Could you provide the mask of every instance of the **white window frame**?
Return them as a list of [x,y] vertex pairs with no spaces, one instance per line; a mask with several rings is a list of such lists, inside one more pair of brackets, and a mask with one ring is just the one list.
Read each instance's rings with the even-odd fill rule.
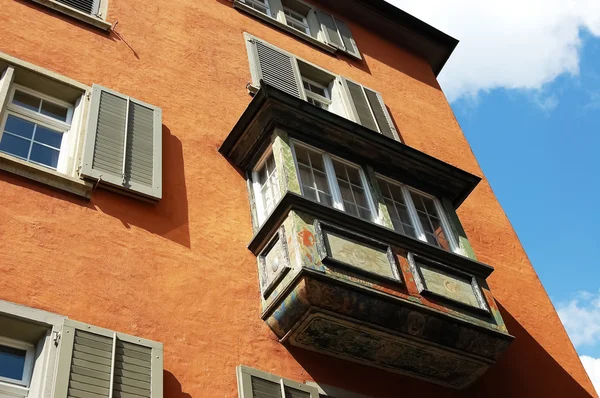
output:
[[273,17],[271,10],[270,3],[269,5],[269,0],[242,0],[243,4],[244,3],[258,12],[263,12],[253,6],[256,6],[263,8],[266,8],[266,13],[269,17]]
[[[4,133],[5,126],[9,115],[13,116],[62,133],[62,137],[56,171],[65,174],[70,174],[69,165],[69,160],[73,155],[78,140],[73,138],[76,134],[77,123],[73,123],[75,110],[75,106],[65,101],[60,100],[39,92],[33,89],[17,84],[12,83],[5,111],[2,116],[2,120],[0,126],[0,141]],[[20,106],[13,103],[14,97],[16,90],[36,97],[59,106],[67,108],[67,117],[65,122],[60,121],[51,117]],[[52,167],[32,161],[23,159],[27,162],[54,170]],[[22,158],[7,152],[2,152],[19,159]]]
[[[294,10],[284,6],[282,6],[285,22],[289,26],[300,31],[301,32],[309,35],[311,34],[310,27],[307,20],[306,16]],[[293,21],[289,21],[286,12],[292,14]],[[303,31],[294,25],[301,25],[304,29]],[[298,20],[299,17],[301,21]]]
[[[302,85],[302,89],[303,89],[308,102],[309,98],[318,102],[325,104],[327,108],[321,108],[329,111],[332,104],[331,94],[328,86],[323,85],[301,75]],[[312,91],[305,88],[304,85],[305,82],[309,84],[310,86],[314,86],[323,89],[325,93],[325,96],[322,96]],[[335,81],[335,77],[334,77],[332,81]]]
[[[255,201],[256,210],[259,223],[261,226],[270,214],[265,207],[264,199],[262,192],[260,181],[259,170],[265,165],[268,158],[273,156],[273,161],[275,162],[272,147],[269,148],[262,156],[252,171],[252,185]],[[280,171],[275,163],[275,171],[278,184],[278,191],[274,193],[273,201],[275,205],[281,198],[281,186]]]
[[[448,240],[451,252],[464,255],[457,242],[455,234],[453,232],[444,210],[438,198],[415,188],[411,187],[380,174],[376,174],[376,179],[380,179],[385,181],[400,188],[410,216],[412,225],[416,232],[417,238],[425,243],[430,244],[428,241],[419,217],[418,212],[410,194],[411,191],[430,199],[433,201],[434,205],[440,219],[442,229]],[[445,250],[442,246],[435,246]]]
[[[302,146],[321,155],[323,159],[328,185],[332,199],[332,206],[336,209],[346,212],[344,207],[343,200],[339,187],[332,159],[334,159],[346,165],[357,169],[361,180],[362,188],[364,190],[369,209],[371,213],[371,220],[366,220],[380,224],[380,219],[373,200],[366,175],[361,166],[346,160],[328,153],[303,142],[292,139],[290,142],[297,176],[300,181],[300,175],[296,153],[296,145]],[[302,195],[305,196],[304,189],[301,182],[300,187]],[[355,217],[365,220],[359,216]]]
[[33,344],[0,336],[0,345],[25,351],[26,352],[23,375],[23,379],[13,379],[0,376],[0,393],[2,390],[1,384],[5,383],[17,385],[25,387],[29,387],[33,370],[35,348]]

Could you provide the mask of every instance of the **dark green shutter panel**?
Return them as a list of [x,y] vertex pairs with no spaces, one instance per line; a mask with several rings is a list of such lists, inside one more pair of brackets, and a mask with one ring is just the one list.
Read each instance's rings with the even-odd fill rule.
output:
[[126,193],[158,201],[162,196],[162,113],[161,109],[98,85],[93,85],[81,170],[81,176],[120,190]]
[[376,120],[379,127],[380,132],[389,138],[396,139],[395,130],[391,125],[392,121],[388,119],[387,109],[384,109],[384,103],[380,100],[380,96],[375,92],[365,87],[364,90]]
[[377,126],[373,117],[366,97],[361,86],[351,81],[347,80],[346,81],[351,98],[357,112],[358,117],[361,125],[378,132]]
[[87,14],[97,15],[99,7],[100,0],[55,0],[58,2],[66,5],[76,9]]
[[346,52],[358,58],[361,58],[360,52],[359,52],[349,27],[346,23],[336,18],[335,17],[335,22],[337,26],[340,35],[343,41],[344,47]]
[[296,97],[301,98],[300,84],[295,71],[295,59],[291,56],[255,39],[253,41],[255,45],[258,57],[259,79],[270,85]]
[[252,398],[283,398],[281,392],[281,384],[263,379],[258,377],[253,376],[251,377],[252,391]]
[[328,43],[334,46],[339,48],[344,49],[345,47],[341,39],[336,25],[333,17],[329,14],[317,9],[317,15],[321,24],[322,28],[326,34],[326,36],[328,39]]
[[163,398],[163,369],[162,344],[122,334],[70,320],[65,320],[60,340],[54,396],[70,398],[100,398],[107,397],[120,398]]

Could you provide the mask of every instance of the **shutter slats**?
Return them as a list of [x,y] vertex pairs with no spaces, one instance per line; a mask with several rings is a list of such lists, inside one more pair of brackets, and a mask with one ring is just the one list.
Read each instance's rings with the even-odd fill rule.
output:
[[365,92],[370,105],[380,130],[382,134],[392,139],[396,139],[394,132],[395,129],[391,126],[391,122],[388,118],[387,111],[384,107],[385,106],[379,97],[377,93],[369,89],[365,88]]
[[344,49],[345,48],[343,43],[338,32],[334,19],[331,15],[320,10],[317,10],[317,15],[321,23],[322,27],[327,34],[328,40],[331,45]]
[[119,376],[115,376],[114,378],[114,382],[122,386],[130,386],[139,388],[147,390],[150,390],[150,381],[148,380],[149,381],[138,380],[126,377]]
[[88,127],[89,140],[86,138],[81,171],[81,175],[122,189],[149,198],[157,200],[162,198],[162,115],[160,109],[94,84]]
[[76,366],[100,372],[109,373],[110,371],[110,366],[103,365],[93,362],[91,362],[75,358],[73,358],[73,365]]
[[109,396],[107,395],[101,395],[71,388],[69,388],[68,391],[68,398],[105,398]]
[[283,53],[257,40],[256,39],[255,44],[258,56],[258,66],[260,70],[261,79],[266,83],[296,97],[301,97],[300,87],[294,68],[294,60],[290,55]]
[[281,398],[281,387],[279,383],[269,381],[256,377],[251,377],[251,379],[253,398]]
[[286,386],[285,389],[286,397],[284,398],[310,398],[310,393],[292,388]]
[[351,81],[347,80],[347,84],[350,95],[356,109],[360,123],[364,126],[375,131],[378,131],[377,126],[373,117],[370,110],[369,105],[366,98],[361,86]]
[[337,26],[338,30],[343,42],[346,52],[347,52],[361,59],[361,57],[349,27],[346,23],[336,18],[335,17],[335,22]]
[[110,389],[91,384],[78,382],[71,379],[69,384],[70,388],[77,390],[91,393],[100,395],[105,397],[109,395],[109,390]]
[[90,377],[78,374],[72,371],[71,380],[75,382],[78,382],[105,388],[108,389],[110,386],[110,375],[108,374],[109,377],[105,379],[101,379],[94,377]]
[[90,14],[97,14],[97,9],[96,2],[93,0],[55,0],[58,2],[67,5],[85,13]]
[[113,392],[114,397],[132,398],[145,397],[150,398],[151,394],[149,380],[140,380],[150,376],[151,372],[151,351],[144,347],[134,344],[117,340],[116,349],[115,368],[122,370],[122,374],[115,378]]

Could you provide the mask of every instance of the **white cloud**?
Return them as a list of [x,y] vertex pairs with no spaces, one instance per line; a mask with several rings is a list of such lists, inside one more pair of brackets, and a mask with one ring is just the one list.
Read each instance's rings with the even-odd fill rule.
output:
[[584,355],[580,357],[581,361],[589,376],[597,392],[600,392],[600,358],[594,358]]
[[557,305],[558,313],[574,345],[578,348],[585,346],[591,346],[600,342],[600,293],[596,294],[588,292],[580,292],[574,299],[566,303],[560,303]]
[[[563,74],[578,75],[582,41],[580,35],[582,29],[588,30],[593,36],[600,36],[600,7],[597,0],[433,0],[386,0],[461,41],[439,77],[447,97],[452,101],[462,97],[474,97],[480,93],[496,88],[539,91],[545,85]],[[541,103],[547,107],[556,106],[556,98],[550,98],[549,103]]]

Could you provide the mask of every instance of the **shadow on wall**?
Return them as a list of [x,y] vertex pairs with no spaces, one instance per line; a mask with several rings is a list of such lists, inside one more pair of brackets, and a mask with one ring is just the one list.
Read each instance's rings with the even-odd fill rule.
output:
[[163,199],[156,204],[148,203],[119,194],[99,189],[92,194],[91,204],[107,215],[117,218],[128,228],[134,226],[163,237],[184,246],[190,248],[187,192],[185,180],[183,154],[181,141],[171,133],[167,127],[163,125]]
[[[509,312],[499,303],[498,304],[503,318],[509,331],[515,338],[508,350],[492,368],[481,377],[469,390],[474,398],[539,397],[552,397],[587,398],[592,397],[567,371],[548,354],[545,350]],[[545,333],[552,333],[550,327]]]
[[181,384],[174,375],[170,372],[165,370],[163,373],[163,393],[165,398],[192,398],[190,394],[183,392]]
[[315,382],[350,391],[370,397],[385,398],[396,398],[400,396],[429,396],[449,398],[455,398],[464,397],[464,392],[449,389],[412,378],[328,356],[288,345],[287,349],[294,358],[310,376]]

